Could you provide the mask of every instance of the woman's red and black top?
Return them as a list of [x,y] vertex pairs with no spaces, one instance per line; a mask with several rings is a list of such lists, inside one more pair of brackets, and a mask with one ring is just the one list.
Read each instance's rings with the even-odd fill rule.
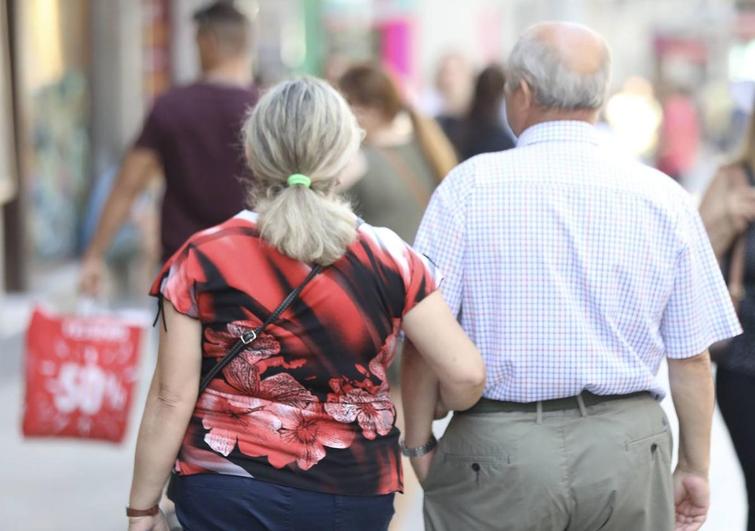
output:
[[[439,279],[433,267],[390,230],[361,223],[357,237],[344,256],[313,279],[291,306],[214,379],[198,400],[175,467],[180,474],[214,473],[247,476],[293,487],[337,494],[369,495],[390,493],[403,489],[395,406],[390,397],[386,372],[393,358],[403,315],[436,289]],[[243,332],[257,328],[310,271],[310,266],[281,254],[260,237],[254,212],[245,211],[225,223],[193,235],[164,266],[149,293],[169,300],[178,311],[202,323],[203,374],[227,353]]]

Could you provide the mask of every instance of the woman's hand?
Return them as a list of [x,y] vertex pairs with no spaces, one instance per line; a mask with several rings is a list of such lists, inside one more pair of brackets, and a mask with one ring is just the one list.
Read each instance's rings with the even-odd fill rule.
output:
[[153,516],[133,517],[129,518],[129,522],[128,531],[171,531],[165,516],[161,510],[157,515]]

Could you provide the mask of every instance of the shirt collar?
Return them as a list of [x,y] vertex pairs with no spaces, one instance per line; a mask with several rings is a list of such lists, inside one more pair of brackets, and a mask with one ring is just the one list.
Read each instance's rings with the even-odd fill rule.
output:
[[586,122],[565,120],[561,121],[549,121],[536,124],[526,129],[519,137],[517,143],[517,147],[546,142],[572,142],[598,144],[599,140],[598,132],[594,126]]

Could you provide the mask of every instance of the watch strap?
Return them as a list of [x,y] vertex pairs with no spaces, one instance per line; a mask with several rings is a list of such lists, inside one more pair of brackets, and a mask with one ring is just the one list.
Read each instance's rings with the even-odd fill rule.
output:
[[415,458],[420,457],[425,455],[431,451],[436,447],[438,442],[434,435],[432,435],[429,441],[423,445],[419,447],[410,448],[405,445],[403,441],[399,442],[402,454],[407,457],[411,458]]

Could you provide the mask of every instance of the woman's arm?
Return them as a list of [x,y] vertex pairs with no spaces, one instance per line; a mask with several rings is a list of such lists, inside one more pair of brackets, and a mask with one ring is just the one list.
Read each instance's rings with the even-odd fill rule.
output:
[[174,463],[197,399],[201,367],[201,326],[200,322],[177,312],[167,300],[164,309],[165,327],[161,329],[158,361],[149,391],[138,436],[129,506],[136,509],[147,509],[157,504],[162,496],[162,491]]
[[755,219],[755,189],[747,184],[746,177],[741,176],[741,185],[735,185],[737,175],[731,173],[742,170],[726,167],[719,170],[707,190],[701,202],[699,210],[716,257],[720,260],[724,257],[731,247],[736,237],[742,233]]
[[438,290],[424,299],[404,316],[403,327],[406,335],[438,378],[440,385],[440,397],[445,406],[454,410],[464,410],[469,408],[479,400],[485,384],[485,368],[479,351],[466,335],[443,299]]
[[[413,345],[407,341],[402,352],[401,363],[401,393],[405,421],[404,432],[404,442],[407,447],[414,448],[424,446],[432,437],[432,424],[439,399],[438,390],[438,378]],[[412,466],[420,482],[423,482],[427,475],[434,451],[423,456],[411,459]]]

